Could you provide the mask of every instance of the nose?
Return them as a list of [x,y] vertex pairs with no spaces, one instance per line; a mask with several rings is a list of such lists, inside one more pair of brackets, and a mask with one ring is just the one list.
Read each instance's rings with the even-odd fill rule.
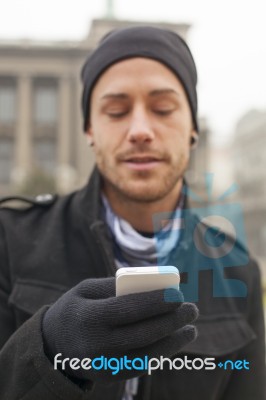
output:
[[128,129],[128,138],[131,143],[138,143],[151,142],[154,138],[154,134],[148,114],[146,110],[141,107],[136,107],[136,108],[132,114],[131,120],[130,121],[130,125]]

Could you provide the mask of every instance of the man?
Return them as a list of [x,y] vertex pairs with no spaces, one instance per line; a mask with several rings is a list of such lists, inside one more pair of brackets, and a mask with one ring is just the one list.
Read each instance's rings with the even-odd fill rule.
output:
[[[0,210],[0,347],[0,399],[65,399],[188,399],[229,400],[239,398],[247,400],[265,398],[265,370],[264,331],[259,271],[254,261],[243,262],[247,253],[240,244],[235,244],[235,251],[228,258],[232,268],[223,269],[221,257],[216,257],[218,251],[213,245],[214,265],[200,274],[198,305],[200,316],[196,323],[200,335],[192,324],[198,317],[197,307],[193,304],[195,292],[186,289],[187,276],[198,277],[200,260],[199,254],[192,250],[193,242],[190,227],[199,221],[192,213],[185,213],[187,200],[182,193],[184,188],[183,176],[188,164],[190,151],[198,137],[196,81],[196,69],[191,53],[182,39],[173,32],[149,27],[138,27],[115,31],[106,36],[85,63],[82,74],[84,86],[83,99],[84,131],[95,152],[97,166],[86,188],[64,197],[32,200],[33,206],[25,210],[13,210],[6,207]],[[166,292],[160,290],[116,297],[114,275],[117,268],[158,264],[178,266],[182,275],[185,300],[180,291],[173,289]],[[121,368],[117,374],[112,374],[111,368],[91,368],[91,360],[102,356],[113,359],[126,356],[130,359],[168,358],[163,368],[148,374],[147,369]],[[246,297],[234,296],[230,284],[234,279],[243,282],[247,289]],[[183,218],[186,228],[171,230],[171,221],[176,215]],[[213,296],[214,286],[212,276],[219,274],[219,296]],[[156,215],[170,217],[158,227],[154,221]],[[177,358],[176,368],[169,369],[169,360]],[[212,360],[211,368],[202,368],[207,358]],[[160,242],[166,236],[167,253]],[[213,229],[210,239],[215,242],[217,234]],[[202,240],[205,231],[201,229],[198,234]]]

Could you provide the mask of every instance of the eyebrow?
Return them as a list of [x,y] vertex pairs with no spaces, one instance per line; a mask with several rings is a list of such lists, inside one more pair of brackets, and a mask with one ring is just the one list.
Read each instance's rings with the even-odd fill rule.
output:
[[149,95],[151,96],[155,96],[167,94],[173,94],[179,96],[180,96],[180,92],[179,94],[176,90],[169,88],[164,88],[160,89],[156,89],[150,92]]
[[[180,95],[178,92],[173,89],[169,88],[162,88],[160,89],[156,89],[151,91],[148,95],[152,97],[154,97],[166,94],[173,94],[179,97]],[[129,95],[121,92],[122,93],[108,93],[101,97],[101,100],[110,99],[125,100],[129,98]]]
[[121,100],[128,99],[129,96],[125,93],[108,93],[101,97],[101,100],[106,99],[116,99]]

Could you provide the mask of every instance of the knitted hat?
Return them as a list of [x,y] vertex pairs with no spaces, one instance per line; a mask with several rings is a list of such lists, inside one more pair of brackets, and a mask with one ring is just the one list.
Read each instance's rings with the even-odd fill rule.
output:
[[172,31],[155,27],[147,26],[140,26],[120,29],[112,31],[102,38],[98,46],[88,57],[82,69],[81,75],[83,83],[82,109],[83,113],[83,128],[85,133],[89,121],[90,101],[93,88],[100,76],[112,65],[123,60],[135,57],[142,57],[156,60],[168,67],[178,78],[182,84],[186,92],[192,115],[193,122],[195,130],[198,131],[197,110],[197,94],[196,90],[197,78],[197,73],[195,64],[191,53],[186,43],[179,35]]

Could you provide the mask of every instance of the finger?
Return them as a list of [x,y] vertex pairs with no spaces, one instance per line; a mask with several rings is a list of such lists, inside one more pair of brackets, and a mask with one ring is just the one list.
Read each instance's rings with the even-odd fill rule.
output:
[[198,309],[194,304],[188,303],[183,303],[178,309],[172,312],[161,314],[158,316],[154,317],[131,324],[120,326],[114,330],[112,335],[115,339],[116,345],[118,345],[120,351],[125,351],[130,348],[131,349],[144,347],[163,339],[164,337],[172,335],[175,331],[194,321],[198,316]]
[[77,291],[80,296],[85,298],[92,299],[103,299],[116,296],[115,295],[115,277],[110,277],[106,278],[100,278],[88,279],[84,280],[77,285],[76,288]]
[[195,326],[191,325],[185,325],[185,326],[176,331],[175,333],[147,346],[127,352],[128,358],[133,358],[137,357],[139,358],[143,358],[147,355],[149,359],[154,358],[159,358],[160,356],[167,357],[171,357],[176,354],[188,344],[195,340],[197,336],[197,330]]
[[[144,357],[147,356],[150,361],[152,358],[160,359],[160,355],[166,358],[171,357],[176,354],[184,347],[191,342],[196,339],[197,335],[197,331],[195,326],[187,325],[180,329],[172,335],[165,338],[157,342],[143,348],[133,350],[128,352],[124,352],[114,351],[113,356],[118,358],[125,356],[130,360],[137,359],[142,359],[144,362]],[[101,374],[99,375],[98,371],[90,371],[90,379],[98,380],[113,381],[117,381],[126,379],[130,379],[134,377],[143,375],[147,373],[147,370],[143,369],[137,370],[133,368],[125,372],[125,370],[120,371],[119,370],[117,374],[113,375],[113,371],[109,370],[101,371]]]
[[[114,298],[111,298],[106,301],[106,317],[112,325],[116,326],[136,322],[154,316],[172,311],[179,307],[183,300],[183,296],[181,292],[175,289],[169,289],[172,293],[172,298],[176,300],[171,302],[164,300],[164,290],[158,290],[125,295]],[[115,314],[117,318],[112,318]]]

